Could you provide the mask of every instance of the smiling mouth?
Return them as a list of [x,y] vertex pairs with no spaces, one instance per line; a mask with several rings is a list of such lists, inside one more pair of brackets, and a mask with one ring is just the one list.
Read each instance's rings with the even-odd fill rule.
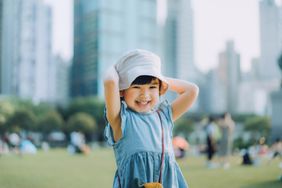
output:
[[146,105],[150,103],[152,101],[137,101],[135,102],[139,105]]

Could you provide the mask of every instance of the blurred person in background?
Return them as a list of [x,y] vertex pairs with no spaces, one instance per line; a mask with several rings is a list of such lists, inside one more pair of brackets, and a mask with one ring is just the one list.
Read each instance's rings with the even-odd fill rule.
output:
[[[268,163],[269,164],[274,160],[277,158],[278,158],[279,162],[278,167],[282,170],[282,142],[281,138],[277,138],[274,143],[273,143],[269,149],[269,158],[270,156]],[[282,182],[282,173],[281,173],[278,179]]]
[[242,165],[253,165],[253,160],[248,149],[244,149],[241,151],[242,161]]
[[20,136],[16,133],[12,133],[8,135],[9,146],[11,151],[17,154],[19,154],[19,147],[21,140]]
[[1,136],[0,137],[0,156],[5,153],[5,143]]
[[280,159],[281,161],[282,157],[282,140],[279,138],[277,138],[273,144],[271,146],[269,150],[270,158],[269,163],[276,158]]
[[177,158],[184,158],[186,154],[186,152],[189,148],[189,143],[185,140],[186,139],[180,136],[175,136],[172,141],[173,146],[176,159]]
[[216,168],[217,166],[217,165],[213,160],[215,154],[217,150],[217,140],[219,135],[218,131],[218,127],[216,123],[215,122],[215,117],[214,117],[211,115],[210,114],[207,126],[205,127],[206,135],[206,145],[207,163],[207,167],[210,168]]
[[219,140],[218,153],[220,163],[224,169],[228,169],[230,166],[230,164],[229,159],[232,151],[233,141],[233,135],[235,127],[235,124],[230,114],[226,112],[227,113],[222,114],[217,122],[218,126],[219,125],[221,133],[221,139]]
[[266,159],[268,151],[268,146],[266,145],[266,141],[265,137],[260,137],[258,141],[257,141],[255,145],[250,147],[250,151],[254,162],[254,165],[261,165],[261,164],[264,158],[265,159]]
[[68,149],[69,153],[74,154],[76,153],[87,154],[90,152],[90,148],[86,145],[85,141],[85,137],[84,134],[78,131],[75,131],[70,134],[70,146],[69,144]]

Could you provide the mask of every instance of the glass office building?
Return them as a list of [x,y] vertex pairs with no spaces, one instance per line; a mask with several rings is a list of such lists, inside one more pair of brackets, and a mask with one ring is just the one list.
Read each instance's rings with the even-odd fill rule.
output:
[[51,59],[51,30],[52,28],[51,23],[52,13],[50,7],[46,6],[42,1],[32,0],[2,0],[1,23],[1,81],[2,79],[1,88],[1,93],[5,95],[14,95],[23,98],[28,98],[37,101],[49,101],[48,84],[48,70]]
[[150,50],[158,54],[161,54],[160,42],[161,37],[160,28],[157,22],[157,4],[156,0],[95,0],[91,1],[83,0],[74,0],[74,56],[71,77],[71,96],[73,97],[94,95],[103,96],[103,91],[102,78],[107,68],[113,64],[122,53],[130,49],[139,48]]

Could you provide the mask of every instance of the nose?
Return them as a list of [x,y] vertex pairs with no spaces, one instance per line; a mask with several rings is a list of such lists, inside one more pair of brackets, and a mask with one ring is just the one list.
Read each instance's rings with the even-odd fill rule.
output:
[[146,89],[142,89],[140,95],[140,99],[145,100],[149,98],[149,91]]

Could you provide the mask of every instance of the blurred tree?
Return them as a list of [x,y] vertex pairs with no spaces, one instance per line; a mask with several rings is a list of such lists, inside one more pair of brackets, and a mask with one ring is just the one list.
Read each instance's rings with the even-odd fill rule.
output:
[[200,112],[192,112],[184,114],[184,116],[182,117],[187,118],[195,122],[200,121],[206,117],[207,115],[206,113]]
[[246,113],[242,114],[232,114],[232,118],[235,122],[239,122],[242,123],[246,122],[247,119],[253,118],[257,116],[257,115],[250,113]]
[[185,118],[182,118],[178,119],[175,123],[174,130],[173,128],[174,135],[180,135],[184,136],[188,141],[188,138],[189,134],[193,132],[194,130],[193,123],[194,122],[189,119]]
[[0,101],[0,114],[1,114],[7,117],[8,116],[14,113],[14,108],[12,104],[8,101]]
[[[278,65],[280,69],[282,75],[282,53],[281,53],[278,59]],[[282,89],[282,77],[281,80],[280,86]]]
[[18,98],[20,97],[16,97],[12,96],[14,97],[8,97],[6,100],[10,102],[15,108],[16,109],[28,109],[32,110],[32,109],[34,105],[31,100],[25,100]]
[[280,69],[281,73],[282,71],[282,53],[281,53],[278,59],[278,65]]
[[19,110],[24,109],[32,111],[32,113],[37,117],[39,117],[46,116],[44,115],[50,111],[55,110],[55,108],[49,104],[44,102],[43,102],[36,104],[33,103],[32,100],[27,99],[23,99],[16,97],[8,97],[4,100],[7,101],[15,108],[13,109],[15,109]]
[[7,128],[7,126],[5,126],[8,118],[14,113],[14,108],[10,102],[5,100],[1,100],[3,101],[0,101],[0,135],[3,135],[5,132]]
[[26,109],[19,109],[21,110],[16,110],[14,114],[10,116],[10,117],[7,122],[7,127],[8,131],[17,132],[19,132],[23,130],[27,131],[31,131],[36,129],[36,118],[34,114],[30,110]]
[[69,132],[69,133],[73,131],[79,131],[85,134],[93,134],[97,128],[96,122],[95,121],[92,117],[92,116],[88,114],[83,112],[79,112],[70,117],[67,123],[66,128],[67,132]]
[[55,107],[54,107],[47,103],[43,102],[40,103],[36,105],[33,105],[32,104],[31,109],[35,115],[39,118],[47,117],[46,116],[46,115],[55,111]]
[[104,103],[96,97],[81,97],[73,100],[70,104],[68,110],[68,116],[70,116],[78,112],[83,112],[89,114],[94,117],[97,118],[95,117],[103,116],[103,111]]
[[255,116],[257,117],[253,117],[246,120],[244,130],[252,133],[252,139],[257,140],[261,137],[263,136],[267,138],[269,134],[270,130],[270,126],[271,126],[269,118],[264,116]]
[[43,133],[43,139],[46,140],[49,133],[51,133],[53,131],[59,131],[63,129],[63,126],[64,122],[61,116],[58,112],[54,111],[49,111],[49,112],[45,114],[45,116],[39,119],[37,125],[38,125],[37,128],[39,131]]
[[83,97],[74,99],[70,104],[67,110],[66,116],[68,120],[73,114],[75,114],[81,112],[87,113],[93,117],[97,124],[96,135],[99,141],[102,141],[103,139],[103,131],[105,126],[104,113],[104,108],[105,106],[104,101],[92,96],[93,97]]
[[255,143],[252,139],[248,141],[244,141],[242,137],[240,137],[236,138],[233,142],[233,149],[246,149],[253,145]]
[[68,118],[68,116],[67,118],[68,114],[68,111],[67,106],[58,105],[57,107],[56,105],[56,110],[61,116],[66,122]]

